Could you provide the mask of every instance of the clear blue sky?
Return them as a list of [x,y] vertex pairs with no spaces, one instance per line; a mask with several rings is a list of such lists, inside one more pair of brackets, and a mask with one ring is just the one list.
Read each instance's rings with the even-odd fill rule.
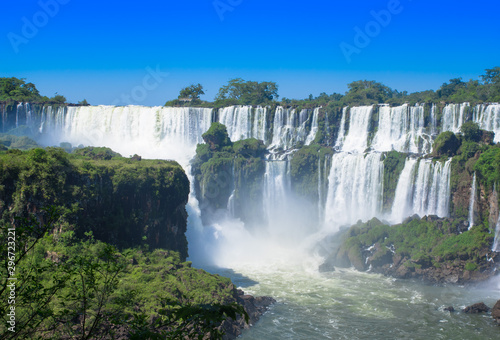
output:
[[[50,0],[3,1],[0,16],[0,76],[22,77],[35,84],[43,95],[64,94],[72,103],[86,98],[91,104],[124,104],[123,96],[130,97],[133,103],[145,105],[163,105],[166,100],[176,98],[181,87],[200,82],[206,89],[204,99],[212,100],[219,88],[232,78],[239,77],[249,80],[278,82],[281,97],[304,98],[311,94],[345,92],[347,83],[360,79],[377,80],[395,89],[414,91],[439,88],[442,83],[454,77],[477,78],[485,69],[500,66],[500,26],[498,17],[500,6],[497,0],[456,1],[400,0],[389,21],[374,26],[372,12],[386,11],[393,0],[310,0],[306,1],[238,0],[144,0],[140,1]],[[355,26],[365,33],[367,24],[372,29],[369,43],[355,44]],[[351,55],[349,64],[340,47],[343,42],[359,49]],[[147,75],[150,68],[169,74],[156,79]],[[39,3],[53,3],[47,10]],[[54,9],[53,2],[58,1],[58,8]],[[214,3],[218,5],[220,13],[215,9]]]

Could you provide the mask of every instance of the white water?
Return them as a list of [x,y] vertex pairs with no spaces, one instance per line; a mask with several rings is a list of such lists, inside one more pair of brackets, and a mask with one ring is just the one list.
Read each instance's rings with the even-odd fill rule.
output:
[[335,230],[340,226],[347,224],[354,224],[358,219],[366,220],[380,215],[382,206],[383,180],[383,165],[380,153],[360,154],[338,153],[332,156],[330,174],[328,178],[328,190],[327,199],[325,207],[325,227]]
[[265,107],[258,107],[254,108],[251,106],[229,106],[231,107],[226,107],[219,110],[219,122],[226,126],[231,141],[236,141],[249,138],[255,138],[261,140],[267,145],[267,121],[268,109]]
[[415,172],[416,168],[417,160],[412,158],[407,158],[396,188],[394,201],[393,204],[391,216],[391,223],[398,223],[402,222],[405,218],[411,215],[412,211],[412,206],[414,187]]
[[309,111],[304,109],[298,112],[294,109],[286,109],[280,106],[279,105],[276,109],[273,123],[272,138],[270,149],[278,149],[287,150],[291,149],[299,142],[304,142],[307,137],[307,122],[309,118]]
[[495,232],[495,236],[492,249],[493,251],[500,252],[500,213],[499,216],[496,226]]
[[474,173],[471,188],[470,200],[469,205],[469,225],[468,230],[470,230],[474,225],[474,208],[475,204],[476,184],[476,173]]
[[344,140],[342,144],[342,151],[347,152],[363,152],[367,149],[368,139],[368,135],[371,118],[373,110],[373,106],[363,106],[359,107],[354,107],[350,108],[350,114],[349,131]]
[[500,140],[500,104],[492,104],[486,105],[477,105],[474,110],[473,121],[479,124],[480,128],[486,130],[495,132],[494,142],[499,144]]
[[378,129],[371,146],[373,150],[381,152],[395,150],[400,152],[421,153],[426,153],[430,152],[431,145],[430,141],[430,137],[424,134],[424,105],[419,105],[410,107],[406,104],[398,107],[392,107],[385,105],[379,107],[379,116]]
[[444,107],[442,117],[442,132],[447,131],[451,131],[455,133],[459,133],[461,125],[465,122],[465,111],[470,105],[468,102],[460,104],[449,104]]
[[314,140],[318,131],[319,125],[319,109],[321,108],[315,108],[313,112],[313,117],[310,131],[306,139],[305,144],[306,145],[310,145]]
[[421,216],[432,215],[436,215],[440,217],[447,217],[449,210],[450,186],[451,160],[450,158],[444,165],[440,162],[432,162],[432,160],[421,159],[419,162],[418,170],[415,182],[413,197],[413,212]]
[[346,116],[348,108],[349,107],[344,107],[342,113],[342,117],[341,119],[339,131],[336,143],[335,144],[335,149],[340,150],[341,150],[345,139],[345,132]]

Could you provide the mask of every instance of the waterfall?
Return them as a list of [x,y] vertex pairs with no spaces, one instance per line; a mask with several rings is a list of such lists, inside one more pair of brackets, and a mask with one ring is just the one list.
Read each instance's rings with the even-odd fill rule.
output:
[[437,122],[436,109],[436,105],[434,104],[432,104],[430,115],[430,124],[431,122],[430,134],[433,136],[437,135]]
[[451,162],[451,157],[444,165],[440,162],[432,162],[432,160],[424,159],[420,159],[414,187],[413,200],[413,212],[421,216],[430,215],[436,215],[440,217],[447,217],[449,210],[450,184]]
[[271,144],[269,148],[272,149],[277,149],[288,150],[294,147],[299,142],[304,142],[307,137],[306,126],[308,119],[309,111],[304,109],[299,113],[294,109],[286,109],[280,106],[276,108],[273,124],[273,136]]
[[500,140],[500,104],[490,104],[488,105],[478,105],[475,107],[473,119],[475,122],[479,124],[480,128],[486,130],[495,132],[494,142],[499,144]]
[[53,109],[49,107],[44,110],[40,130],[45,135],[46,141],[56,145],[62,142],[68,142],[74,145],[105,146],[109,147],[125,156],[136,153],[146,158],[169,158],[179,160],[192,157],[197,143],[203,143],[201,135],[209,129],[212,119],[212,109],[202,108],[188,108],[128,106],[124,107],[106,106],[84,106]]
[[493,243],[492,251],[499,252],[500,252],[500,214],[496,225],[494,242]]
[[474,206],[475,202],[476,184],[476,173],[474,173],[471,189],[471,192],[469,206],[469,225],[468,229],[470,230],[474,225]]
[[231,141],[236,141],[249,138],[255,138],[261,140],[267,145],[266,133],[267,125],[267,108],[259,106],[255,108],[251,106],[231,106],[223,108],[219,112],[219,122],[226,126]]
[[[429,153],[431,144],[427,138],[424,138],[424,105],[418,105],[410,107],[406,104],[392,108],[387,105],[380,106],[379,111],[379,115],[378,130],[371,145],[372,149],[381,152],[395,150],[400,152],[423,153]],[[418,146],[422,143],[422,147]]]
[[263,198],[265,214],[269,226],[275,226],[280,225],[282,216],[285,216],[287,209],[287,201],[290,190],[290,183],[289,164],[287,160],[280,161],[266,161],[266,167],[264,179],[264,185]]
[[351,152],[364,152],[367,147],[368,139],[368,135],[370,122],[373,110],[373,106],[363,106],[359,107],[352,107],[350,110],[350,114],[349,131],[345,139],[342,147],[342,151]]
[[313,112],[313,118],[310,131],[306,139],[305,144],[306,145],[310,145],[314,140],[318,131],[319,123],[319,109],[321,108],[315,108]]
[[442,124],[442,128],[441,132],[447,131],[451,131],[457,134],[460,130],[461,125],[465,122],[465,111],[470,105],[468,102],[460,104],[449,104],[444,107],[443,111]]
[[395,223],[399,223],[403,221],[403,219],[411,214],[413,193],[414,189],[414,184],[415,172],[417,160],[412,158],[407,158],[405,162],[405,166],[401,173],[396,189],[395,194],[391,215],[391,220]]
[[383,164],[381,160],[381,154],[377,153],[361,154],[338,153],[333,155],[331,162],[331,167],[328,179],[328,190],[327,199],[325,207],[325,225],[330,225],[337,227],[346,224],[351,224],[360,219],[368,219],[380,215],[382,206],[383,180]]
[[342,113],[342,117],[341,119],[339,131],[337,139],[335,146],[335,149],[340,150],[341,150],[344,142],[345,136],[345,128],[346,116],[348,108],[349,107],[344,107]]

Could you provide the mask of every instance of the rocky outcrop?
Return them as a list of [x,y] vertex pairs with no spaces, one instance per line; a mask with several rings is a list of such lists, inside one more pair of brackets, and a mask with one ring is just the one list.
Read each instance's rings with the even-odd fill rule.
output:
[[416,216],[406,219],[401,225],[389,226],[376,219],[354,225],[338,237],[344,240],[335,248],[322,266],[348,267],[353,266],[356,270],[373,272],[404,279],[418,279],[434,284],[462,284],[483,281],[495,275],[500,263],[500,253],[491,251],[491,244],[493,239],[487,228],[478,226],[468,231],[466,220],[443,219],[433,216],[422,218]]
[[[189,193],[189,180],[181,167],[177,162],[169,161],[128,159],[117,156],[100,148],[95,148],[82,155],[70,155],[58,148],[47,148],[28,151],[10,150],[0,157],[0,224],[18,223],[15,217],[27,217],[34,214],[42,223],[45,216],[43,210],[50,206],[54,206],[60,210],[62,217],[54,226],[58,232],[72,230],[78,237],[83,237],[86,232],[92,231],[95,238],[115,245],[121,248],[148,245],[150,249],[161,248],[178,251],[183,259],[187,258],[187,242],[185,234],[187,225],[187,214],[185,208]],[[96,157],[103,154],[111,157]]]
[[462,312],[469,314],[474,314],[485,313],[490,311],[490,308],[482,302],[467,306],[467,307],[462,310]]
[[492,309],[491,312],[493,318],[500,326],[500,300],[498,300]]
[[243,306],[249,317],[249,324],[246,323],[243,317],[238,316],[236,320],[229,319],[223,322],[221,327],[225,333],[223,337],[224,340],[234,339],[241,335],[242,330],[247,329],[254,325],[269,308],[273,304],[277,301],[272,298],[267,296],[261,297],[254,297],[250,295],[246,295],[243,291],[238,289],[237,292],[237,303]]

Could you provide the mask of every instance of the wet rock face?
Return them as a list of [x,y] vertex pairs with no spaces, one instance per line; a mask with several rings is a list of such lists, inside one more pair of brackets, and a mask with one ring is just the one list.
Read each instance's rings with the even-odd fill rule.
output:
[[500,326],[500,300],[498,300],[492,309],[491,312],[493,318]]
[[487,306],[482,302],[467,306],[467,307],[461,311],[465,312],[463,313],[474,314],[485,313],[490,311],[490,308]]
[[276,300],[270,297],[265,296],[259,297],[255,297],[250,295],[246,295],[242,290],[238,289],[236,292],[237,303],[243,306],[249,317],[249,324],[246,323],[243,317],[239,316],[236,320],[229,319],[224,321],[221,327],[225,333],[223,337],[224,340],[234,339],[241,335],[242,329],[247,329],[255,324],[260,318],[269,308],[272,304],[276,303]]

